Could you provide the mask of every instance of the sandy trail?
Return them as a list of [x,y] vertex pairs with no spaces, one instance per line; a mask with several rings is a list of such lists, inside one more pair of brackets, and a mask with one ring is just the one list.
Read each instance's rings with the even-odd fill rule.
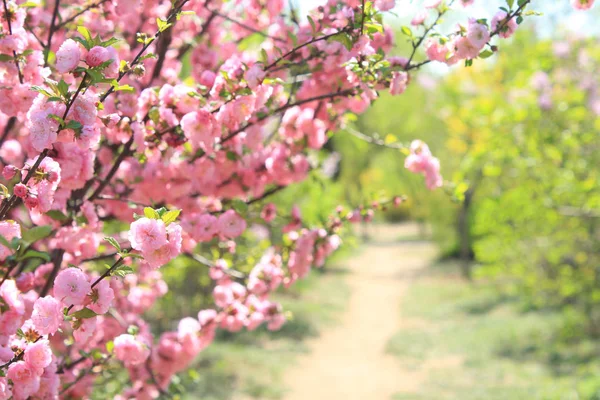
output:
[[404,370],[395,358],[385,352],[386,343],[407,321],[403,321],[399,309],[403,296],[414,277],[435,257],[435,246],[428,242],[414,241],[399,241],[400,237],[415,236],[418,232],[417,226],[412,224],[375,226],[371,229],[372,241],[364,245],[361,252],[346,262],[349,271],[347,282],[350,288],[351,296],[347,309],[337,324],[309,343],[310,353],[300,358],[286,375],[286,385],[290,390],[285,400],[366,400],[388,400],[394,393],[417,390],[426,377],[423,370]]

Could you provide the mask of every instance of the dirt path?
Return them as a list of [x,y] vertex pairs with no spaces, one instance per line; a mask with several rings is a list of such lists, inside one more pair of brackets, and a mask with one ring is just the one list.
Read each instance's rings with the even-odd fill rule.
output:
[[430,262],[435,255],[435,247],[427,242],[412,241],[398,242],[399,237],[414,237],[418,232],[417,225],[380,225],[371,228],[373,240],[362,248],[361,252],[347,263],[349,271],[347,282],[351,291],[351,297],[346,311],[337,325],[309,343],[310,353],[299,359],[286,375],[286,386],[291,389],[285,400],[388,400],[395,392],[415,390],[424,379],[423,372],[403,370],[397,360],[385,352],[386,344],[392,335],[398,331],[403,323],[399,310],[403,295],[415,275]]

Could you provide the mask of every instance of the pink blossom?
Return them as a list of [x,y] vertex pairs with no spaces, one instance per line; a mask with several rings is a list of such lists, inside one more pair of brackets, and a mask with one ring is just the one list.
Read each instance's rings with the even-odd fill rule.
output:
[[588,10],[592,7],[593,7],[595,0],[570,0],[572,7],[578,10]]
[[443,182],[439,171],[440,169],[439,161],[437,158],[433,157],[427,145],[419,140],[416,140],[411,143],[411,154],[405,159],[405,167],[411,171],[411,172],[423,174],[426,178],[426,185],[431,190],[436,188],[442,186]]
[[60,47],[56,53],[56,68],[60,73],[64,73],[69,72],[75,69],[80,61],[81,55],[79,44],[75,41],[71,39],[67,39]]
[[375,6],[381,11],[388,11],[394,8],[395,6],[395,0],[375,0]]
[[13,381],[13,396],[15,400],[25,400],[39,390],[40,384],[40,377],[25,361],[17,361],[9,366],[6,374],[7,378]]
[[153,268],[158,268],[167,263],[178,255],[180,255],[182,242],[182,229],[180,225],[172,222],[167,228],[166,231],[168,239],[167,243],[157,248],[142,250],[142,254],[147,263]]
[[[12,239],[21,237],[21,227],[17,222],[10,220],[0,221],[0,234],[10,243]],[[1,244],[0,245],[0,260],[3,260],[12,253],[12,250]]]
[[50,345],[47,339],[42,339],[33,343],[29,343],[25,349],[24,355],[23,359],[28,366],[38,375],[42,375],[44,368],[50,364],[52,360],[52,352],[50,348]]
[[108,311],[115,296],[112,288],[107,280],[101,280],[91,291],[88,296],[89,296],[91,302],[87,307],[98,314],[104,314]]
[[395,95],[403,94],[407,87],[409,78],[408,73],[403,71],[399,72],[395,70],[392,74],[392,79],[390,85],[390,94]]
[[7,180],[11,180],[16,174],[17,170],[13,165],[6,165],[3,169],[2,173],[3,177]]
[[411,25],[416,26],[418,26],[424,23],[424,22],[428,16],[428,14],[426,10],[422,10],[416,14],[415,15],[412,19],[411,21]]
[[87,64],[91,67],[96,67],[109,60],[110,58],[110,53],[105,47],[99,46],[95,46],[90,49],[87,55],[85,60]]
[[220,215],[217,223],[218,225],[218,230],[220,235],[226,238],[234,238],[239,236],[245,231],[246,227],[246,222],[239,214],[232,210],[227,210],[226,212]]
[[428,58],[433,61],[446,62],[450,51],[449,47],[446,43],[442,43],[439,38],[429,38],[425,44],[425,50]]
[[62,312],[60,303],[53,296],[46,296],[36,300],[34,304],[33,311],[31,318],[34,326],[37,332],[42,335],[49,335],[53,334],[57,331],[62,320]]
[[470,43],[476,48],[480,50],[486,45],[490,38],[490,34],[487,27],[473,19],[471,19],[467,28],[466,36]]
[[144,217],[132,223],[130,227],[129,236],[129,240],[133,249],[139,250],[143,252],[154,250],[166,244],[167,242],[167,236],[165,224],[162,220],[151,219]]
[[83,344],[88,342],[95,332],[97,327],[97,318],[95,317],[80,320],[76,320],[73,325],[74,325],[73,335],[76,342]]
[[146,342],[138,336],[136,337],[130,334],[122,334],[114,339],[114,351],[116,358],[124,362],[125,365],[130,366],[138,365],[144,362],[150,356],[150,349]]
[[518,25],[514,17],[507,21],[508,15],[505,11],[498,11],[494,16],[491,21],[491,30],[494,32],[498,31],[499,36],[503,38],[508,38],[513,35],[516,30]]
[[211,113],[201,108],[200,110],[188,113],[181,118],[181,127],[185,135],[195,149],[200,149],[207,151],[211,149],[215,142],[216,137],[218,137],[218,124]]
[[277,214],[277,209],[275,204],[273,203],[267,203],[269,204],[265,205],[261,212],[261,217],[264,221],[268,223],[274,220]]
[[78,305],[83,304],[86,296],[91,291],[91,285],[85,273],[78,268],[66,268],[58,274],[54,282],[54,295],[57,299],[61,300],[64,305]]

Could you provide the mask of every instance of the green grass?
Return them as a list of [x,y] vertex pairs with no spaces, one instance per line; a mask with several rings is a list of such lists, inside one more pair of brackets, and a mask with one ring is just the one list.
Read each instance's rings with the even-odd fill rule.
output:
[[596,341],[577,335],[577,318],[563,312],[522,312],[518,303],[502,295],[491,284],[469,284],[459,279],[456,266],[446,263],[432,267],[427,275],[418,279],[403,299],[402,318],[408,324],[388,342],[388,350],[399,358],[404,368],[420,370],[426,377],[418,393],[397,393],[395,400],[456,399],[467,400],[542,399],[546,400],[579,399],[600,399],[600,361],[597,357],[600,347]]
[[184,399],[222,400],[233,399],[280,399],[286,391],[282,380],[285,368],[292,363],[295,357],[307,351],[305,340],[318,335],[320,330],[335,321],[336,317],[344,308],[350,293],[343,279],[345,272],[341,267],[329,267],[323,272],[316,270],[312,271],[308,278],[297,283],[292,290],[278,293],[275,297],[294,317],[277,332],[269,332],[265,329],[260,329],[255,332],[241,332],[233,334],[222,333],[215,342],[204,351],[190,373],[182,378],[181,384],[185,386],[186,395]]

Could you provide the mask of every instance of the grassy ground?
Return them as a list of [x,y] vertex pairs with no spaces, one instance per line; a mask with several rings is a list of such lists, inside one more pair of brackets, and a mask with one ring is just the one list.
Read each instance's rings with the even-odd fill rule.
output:
[[264,329],[253,332],[244,332],[233,334],[222,334],[217,341],[203,352],[196,366],[188,376],[184,377],[182,382],[187,388],[187,399],[219,400],[238,399],[280,399],[286,390],[281,381],[285,366],[289,365],[297,355],[307,351],[304,342],[307,338],[317,335],[320,330],[335,321],[336,314],[343,310],[349,295],[348,289],[343,280],[344,270],[334,264],[323,271],[312,271],[308,278],[296,284],[292,290],[277,295],[276,299],[280,301],[286,310],[291,311],[293,318],[279,332],[269,332]]
[[459,279],[456,266],[446,262],[430,268],[425,276],[417,278],[402,303],[403,328],[389,341],[388,350],[397,356],[405,370],[420,371],[423,381],[416,392],[397,393],[395,400],[456,399],[466,400],[543,399],[600,399],[600,360],[596,359],[600,348],[597,343],[578,334],[576,320],[563,313],[553,312],[523,312],[515,301],[500,295],[493,287],[483,284],[470,285]]

